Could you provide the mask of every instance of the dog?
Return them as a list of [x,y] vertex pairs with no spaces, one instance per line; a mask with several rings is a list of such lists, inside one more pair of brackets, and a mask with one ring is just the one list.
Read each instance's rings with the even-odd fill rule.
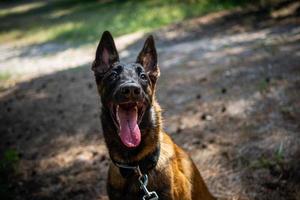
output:
[[135,62],[127,64],[120,62],[119,57],[112,35],[106,30],[102,35],[96,51],[95,59],[92,65],[92,69],[94,73],[98,91],[101,98],[102,107],[101,110],[101,120],[105,142],[112,162],[109,167],[107,182],[107,192],[110,200],[139,200],[143,199],[180,200],[211,200],[215,199],[208,190],[198,170],[192,160],[185,151],[175,144],[169,136],[164,131],[162,127],[162,122],[161,109],[156,99],[155,94],[156,85],[160,72],[157,62],[157,54],[154,39],[152,35],[147,38],[142,49]]

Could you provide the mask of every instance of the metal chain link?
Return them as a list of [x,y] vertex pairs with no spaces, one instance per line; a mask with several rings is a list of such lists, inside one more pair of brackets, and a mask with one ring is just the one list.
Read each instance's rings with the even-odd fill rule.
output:
[[149,191],[147,187],[148,183],[148,178],[147,174],[142,174],[141,170],[140,170],[139,166],[130,166],[117,163],[114,163],[119,167],[121,167],[127,169],[132,169],[136,171],[139,177],[138,179],[140,184],[140,188],[142,189],[145,194],[142,200],[159,200],[159,198],[156,192],[154,191]]
[[140,188],[144,191],[145,195],[143,196],[143,200],[158,200],[159,198],[156,192],[154,191],[149,191],[147,187],[148,183],[148,176],[146,174],[142,174],[139,167],[137,167],[137,171],[139,175]]

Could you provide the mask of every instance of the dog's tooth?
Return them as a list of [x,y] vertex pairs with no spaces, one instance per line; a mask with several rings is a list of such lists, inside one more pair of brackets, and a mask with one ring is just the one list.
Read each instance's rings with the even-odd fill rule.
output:
[[119,105],[117,105],[116,108],[116,112],[115,116],[116,114],[116,119],[119,124],[120,122],[120,120],[118,116]]

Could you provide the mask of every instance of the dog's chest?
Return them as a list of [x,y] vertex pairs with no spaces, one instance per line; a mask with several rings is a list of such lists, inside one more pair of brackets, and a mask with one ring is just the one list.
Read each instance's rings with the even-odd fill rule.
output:
[[[145,194],[143,190],[141,189],[141,185],[139,181],[137,176],[133,176],[123,180],[121,184],[120,180],[121,178],[120,176],[118,180],[111,180],[109,181],[107,186],[108,194],[111,200],[119,199],[130,200],[141,200]],[[149,174],[148,175],[149,179],[148,181],[147,188],[150,192],[155,191],[158,195],[160,200],[161,199],[172,199],[171,194],[171,189],[170,187],[171,183],[164,178],[164,175],[159,172],[155,170],[154,170]]]

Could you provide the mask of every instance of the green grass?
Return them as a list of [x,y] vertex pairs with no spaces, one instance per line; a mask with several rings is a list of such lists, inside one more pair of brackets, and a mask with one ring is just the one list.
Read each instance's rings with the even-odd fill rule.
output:
[[281,169],[283,168],[284,160],[284,154],[283,143],[281,143],[278,149],[275,151],[271,157],[259,156],[261,157],[256,160],[255,160],[250,163],[250,167],[255,169],[264,168],[271,168],[276,166],[277,167]]
[[11,74],[8,72],[1,72],[0,70],[0,82],[3,81],[5,81],[11,78]]
[[263,93],[267,91],[270,85],[266,80],[260,80],[257,85],[258,89],[261,93]]
[[83,44],[97,41],[104,30],[110,30],[114,36],[118,36],[137,31],[148,31],[176,22],[193,17],[205,14],[209,12],[222,10],[232,8],[246,3],[242,0],[187,0],[183,1],[175,0],[154,0],[150,1],[140,0],[117,0],[112,1],[96,0],[63,0],[57,1],[37,1],[29,2],[17,1],[14,5],[10,5],[6,2],[0,4],[0,42],[24,42],[27,44],[36,44],[48,42],[55,42],[77,44]]
[[15,175],[17,174],[19,161],[20,159],[18,153],[15,149],[6,149],[0,156],[0,196],[4,199],[14,199],[13,190],[12,180]]

